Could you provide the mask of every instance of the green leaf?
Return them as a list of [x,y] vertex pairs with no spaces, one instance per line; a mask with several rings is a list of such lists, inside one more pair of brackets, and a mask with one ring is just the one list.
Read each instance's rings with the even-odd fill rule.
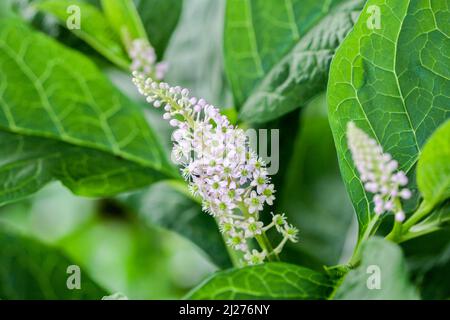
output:
[[[400,169],[406,171],[413,179],[413,169],[425,142],[435,129],[449,117],[450,99],[445,93],[450,91],[450,70],[444,66],[450,65],[450,58],[446,53],[450,48],[447,25],[450,9],[444,2],[405,1],[387,0],[369,0],[353,30],[338,50],[332,63],[328,88],[329,116],[340,164],[341,172],[357,214],[360,227],[360,235],[364,232],[371,218],[371,198],[365,191],[353,164],[346,140],[345,133],[347,123],[351,120],[380,143],[385,151],[390,153],[399,163]],[[377,11],[368,8],[375,5],[380,9],[381,29],[376,29],[371,23]],[[410,208],[417,203],[417,193],[409,204]]]
[[10,228],[0,225],[0,244],[2,248],[0,252],[0,299],[88,299],[99,300],[108,293],[91,280],[91,278],[80,268],[81,289],[68,289],[67,285],[68,277],[74,273],[68,273],[67,268],[72,265],[77,265],[69,260],[58,250],[17,234]]
[[419,158],[417,166],[417,184],[423,198],[428,205],[433,207],[446,199],[450,198],[450,120],[448,120],[436,130],[426,143]]
[[262,1],[254,0],[228,0],[225,17],[224,43],[226,71],[229,79],[237,106],[242,106],[256,86],[265,76],[294,46],[319,20],[329,12],[331,8],[342,0],[321,1],[309,0],[266,0]]
[[353,216],[353,210],[340,175],[333,139],[328,121],[325,95],[320,95],[311,102],[304,110],[300,119],[300,128],[295,139],[295,148],[287,169],[286,179],[279,195],[276,212],[285,212],[291,223],[300,228],[301,232],[301,241],[297,243],[289,243],[285,249],[292,250],[292,256],[299,260],[295,260],[296,263],[310,267],[313,261],[317,260],[316,267],[321,268],[324,264],[333,265],[338,263],[342,253],[345,239],[344,235],[349,232]]
[[180,21],[167,49],[165,59],[169,64],[169,69],[165,77],[167,82],[176,84],[190,89],[194,96],[200,97],[217,106],[232,106],[232,99],[224,71],[222,52],[223,23],[225,6],[225,0],[206,1],[202,0],[188,0],[188,5],[184,6]]
[[148,39],[146,32],[139,15],[133,2],[133,0],[116,0],[112,1],[108,0],[101,0],[101,4],[104,12],[111,25],[122,40],[126,47],[130,45],[132,40],[137,39]]
[[[362,262],[356,269],[352,270],[346,275],[334,296],[335,299],[364,300],[372,300],[381,299],[385,300],[400,299],[420,299],[415,287],[409,281],[408,274],[402,252],[399,246],[384,239],[375,237],[363,244],[362,253]],[[379,286],[377,284],[379,278]]]
[[[150,41],[156,52],[158,58],[162,58],[174,30],[175,30],[181,14],[183,5],[183,0],[136,0],[135,3],[145,29]],[[188,5],[191,6],[191,0],[189,0]]]
[[108,21],[101,11],[91,4],[82,1],[60,0],[45,0],[36,4],[36,8],[41,11],[48,13],[56,17],[59,21],[61,25],[66,26],[66,22],[71,13],[67,13],[67,8],[71,5],[77,5],[80,9],[80,29],[74,29],[71,31],[86,42],[101,54],[118,66],[126,70],[129,68],[129,60],[127,55],[124,51],[119,37],[111,27]]
[[231,264],[225,245],[216,223],[213,218],[202,211],[200,205],[177,191],[167,183],[162,182],[153,185],[146,190],[142,192],[126,195],[121,198],[124,203],[131,207],[146,224],[150,225],[156,225],[178,233],[191,241],[204,252],[205,252],[214,264],[221,268],[229,268]]
[[241,109],[240,117],[244,120],[251,122],[267,122],[306,104],[310,99],[326,88],[330,64],[337,48],[352,28],[366,0],[349,0],[335,8],[297,43],[287,55],[273,66],[271,70],[267,72],[261,82],[252,92]]
[[166,177],[164,174],[133,162],[127,161],[104,152],[93,149],[74,146],[54,140],[11,133],[0,131],[0,147],[2,151],[0,158],[0,204],[19,200],[37,191],[49,182],[56,179],[60,181],[75,194],[85,196],[106,196],[111,195],[145,186]]
[[422,221],[416,224],[410,228],[406,236],[406,240],[410,238],[416,237],[416,236],[436,231],[442,228],[450,226],[450,203],[448,200],[446,204],[445,202],[441,207],[439,207],[435,210],[428,216]]
[[140,187],[155,180],[177,176],[146,122],[140,109],[117,90],[110,83],[91,62],[79,54],[60,45],[46,36],[32,31],[16,20],[0,20],[0,120],[1,144],[9,153],[3,153],[0,159],[1,175],[0,203],[12,201],[26,196],[40,188],[51,179],[59,179],[76,193],[92,196],[106,195]]
[[265,264],[237,269],[232,269],[216,273],[188,294],[186,298],[198,300],[203,299],[225,299],[229,300],[250,299],[301,299],[305,300],[314,299],[326,299],[333,290],[334,283],[324,274],[294,265],[283,263],[265,263]]

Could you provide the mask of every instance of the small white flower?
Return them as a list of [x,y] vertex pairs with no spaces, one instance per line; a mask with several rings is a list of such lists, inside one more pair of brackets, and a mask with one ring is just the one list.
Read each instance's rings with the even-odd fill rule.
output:
[[265,251],[260,252],[254,249],[253,249],[251,253],[249,252],[248,252],[244,255],[244,259],[246,260],[249,265],[257,265],[263,263],[267,255]]
[[279,232],[283,232],[284,228],[284,226],[287,222],[287,219],[284,213],[282,214],[278,214],[274,215],[272,212],[272,221],[278,231]]
[[259,235],[262,233],[262,229],[264,225],[262,222],[255,220],[255,218],[251,217],[245,221],[241,223],[241,228],[244,230],[244,234],[246,238],[250,238],[256,236],[254,235]]
[[236,250],[246,252],[248,247],[243,233],[241,232],[237,232],[233,230],[230,231],[229,236],[227,243]]
[[284,234],[288,239],[289,240],[294,243],[298,241],[298,229],[286,223],[284,226]]
[[225,216],[223,217],[221,217],[219,221],[219,227],[221,232],[224,233],[229,233],[233,231],[234,229],[234,225],[235,223],[233,219]]
[[254,191],[252,191],[249,198],[245,199],[245,203],[248,207],[248,212],[251,213],[259,212],[259,211],[263,210],[263,204],[264,202],[258,194]]
[[274,185],[272,184],[270,184],[263,190],[262,195],[264,196],[265,200],[268,205],[273,205],[273,200],[275,200],[274,192],[275,194]]
[[398,211],[400,212],[395,213],[395,220],[399,222],[403,222],[405,219],[405,213],[402,211]]
[[254,176],[254,178],[252,182],[251,181],[251,186],[253,186],[257,188],[257,193],[260,194],[262,193],[267,186],[268,180],[268,179],[265,173],[263,172],[256,172]]

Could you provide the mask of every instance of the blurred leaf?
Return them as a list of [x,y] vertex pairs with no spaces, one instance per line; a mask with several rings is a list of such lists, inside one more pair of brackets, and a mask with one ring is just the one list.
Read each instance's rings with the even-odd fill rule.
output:
[[81,269],[81,289],[67,289],[67,278],[74,273],[67,273],[67,268],[74,263],[69,260],[57,250],[17,234],[11,229],[1,225],[0,228],[0,244],[2,248],[0,252],[0,299],[88,299],[99,300],[108,293],[93,282],[85,272]]
[[422,196],[427,204],[432,207],[449,198],[450,198],[450,120],[448,120],[443,124],[434,132],[426,143],[419,158],[417,168],[417,184]]
[[[135,0],[136,6],[150,41],[156,52],[158,58],[162,59],[165,51],[179,20],[182,10],[183,4],[183,0]],[[191,5],[192,0],[188,0],[188,4]]]
[[130,44],[133,39],[148,39],[146,32],[136,8],[134,4],[133,0],[101,0],[101,4],[105,15],[109,21],[110,24],[115,30],[127,48]]
[[1,152],[1,180],[0,204],[22,198],[37,190],[51,179],[59,179],[76,193],[94,196],[112,194],[129,189],[135,189],[158,179],[177,176],[145,120],[139,108],[113,87],[91,62],[79,54],[63,47],[50,38],[32,31],[16,20],[0,20],[0,92],[0,111],[1,145],[10,152]]
[[[363,244],[361,264],[355,269],[350,271],[345,277],[342,283],[338,288],[334,298],[347,300],[364,300],[381,299],[385,300],[394,299],[420,299],[416,290],[409,280],[405,262],[400,247],[393,243],[381,238],[375,237]],[[376,284],[378,280],[380,285],[377,289]]]
[[[284,183],[277,208],[277,212],[286,212],[290,222],[300,229],[300,242],[289,244],[290,258],[300,259],[303,253],[308,254],[304,261],[294,261],[312,268],[313,257],[318,261],[317,266],[325,264],[332,265],[337,264],[341,255],[345,239],[344,235],[348,232],[353,216],[353,210],[340,176],[333,140],[327,116],[327,108],[324,94],[315,99],[307,106],[302,114],[299,131],[295,140],[295,148],[287,170],[286,179]],[[295,138],[291,134],[291,139]]]
[[335,8],[311,30],[279,61],[267,72],[261,82],[252,92],[241,109],[240,118],[250,122],[265,122],[276,118],[294,109],[304,105],[311,99],[326,88],[330,63],[338,46],[352,28],[366,0],[349,0]]
[[419,288],[423,299],[450,299],[450,288],[448,284],[450,279],[450,231],[446,229],[402,243],[402,248],[404,249],[407,260],[408,266],[410,270],[414,281]]
[[165,78],[167,82],[189,88],[193,95],[204,98],[210,103],[220,107],[227,107],[232,106],[231,96],[224,71],[222,52],[223,22],[225,0],[188,0],[184,7],[180,21],[167,49],[165,59],[169,64],[169,69]]
[[12,0],[5,0],[0,2],[0,18],[5,18],[12,17],[13,15],[12,4]]
[[188,294],[186,298],[198,300],[203,299],[225,299],[229,300],[250,299],[300,299],[304,300],[317,299],[326,299],[332,291],[334,284],[326,275],[299,266],[282,263],[265,263],[265,264],[237,269],[232,269],[216,273]]
[[[450,12],[444,1],[431,3],[417,1],[369,0],[353,30],[339,48],[331,66],[328,96],[330,122],[336,145],[342,175],[357,214],[360,227],[360,235],[364,232],[371,219],[370,197],[365,191],[353,164],[345,135],[347,122],[352,121],[379,142],[385,151],[390,153],[399,163],[399,168],[409,174],[411,183],[409,187],[414,190],[414,166],[425,142],[437,127],[448,118],[450,110],[450,98],[442,93],[450,91],[449,70],[445,66],[450,64],[449,56],[444,54],[450,49],[450,40],[439,30],[439,26],[444,27]],[[374,5],[380,9],[382,28],[368,28],[369,23],[373,18],[373,12],[367,8]],[[417,192],[407,205],[406,211],[411,211],[417,203]]]
[[57,17],[61,25],[66,26],[66,21],[70,14],[66,12],[69,6],[74,4],[80,7],[80,29],[73,29],[72,32],[85,41],[101,54],[121,68],[128,70],[129,66],[128,57],[124,51],[118,35],[114,32],[102,12],[94,6],[88,3],[82,1],[62,0],[45,0],[36,4],[37,9]]
[[269,72],[295,45],[303,36],[310,29],[338,3],[343,0],[334,0],[321,2],[313,0],[287,0],[282,3],[278,0],[229,0],[226,7],[224,36],[226,71],[231,84],[236,104],[239,108],[246,100],[256,86]]
[[[177,299],[183,296],[190,287],[185,288],[176,277],[178,272],[177,268],[191,268],[187,272],[190,278],[199,281],[212,269],[194,250],[187,242],[166,231],[154,226],[144,226],[137,220],[124,220],[103,216],[102,219],[97,218],[57,244],[83,265],[95,280],[111,292],[121,292],[131,299]],[[184,260],[181,264],[175,260],[181,250],[185,253]]]
[[221,268],[226,268],[231,266],[225,245],[216,223],[213,218],[202,211],[200,205],[177,191],[167,184],[163,182],[153,185],[144,192],[135,193],[127,196],[123,196],[124,202],[136,211],[141,219],[149,225],[157,225],[178,233],[191,241],[205,252],[214,264]]
[[76,194],[86,196],[104,196],[111,195],[145,186],[166,177],[165,175],[151,169],[98,150],[74,146],[56,140],[22,135],[0,131],[0,147],[2,151],[0,158],[0,179],[1,183],[0,202],[2,204],[18,200],[27,196],[37,191],[49,182],[57,179]]

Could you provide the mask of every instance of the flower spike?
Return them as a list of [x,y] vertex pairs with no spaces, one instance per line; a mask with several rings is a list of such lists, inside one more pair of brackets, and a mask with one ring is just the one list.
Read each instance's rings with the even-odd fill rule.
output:
[[267,252],[264,246],[261,252],[256,250],[250,251],[250,239],[259,237],[273,226],[283,237],[282,243],[297,240],[297,230],[288,224],[284,215],[277,217],[276,221],[265,227],[259,219],[259,215],[265,204],[272,205],[275,195],[275,189],[269,178],[264,162],[250,149],[247,137],[243,130],[230,124],[229,120],[215,107],[209,104],[205,100],[191,97],[188,90],[180,87],[172,87],[163,82],[159,83],[139,72],[133,72],[133,81],[142,95],[146,96],[146,100],[157,108],[163,108],[165,112],[163,116],[175,129],[173,136],[172,160],[181,166],[181,172],[193,194],[200,197],[203,203],[203,210],[218,219],[220,231],[227,235],[227,244],[235,250],[243,252],[247,264],[261,263],[274,252]]
[[382,148],[377,142],[356,126],[354,122],[347,123],[347,138],[350,151],[357,170],[364,185],[365,190],[373,194],[374,211],[378,216],[386,212],[393,212],[397,221],[401,222],[405,219],[405,215],[401,207],[401,199],[409,199],[411,196],[411,191],[405,187],[408,183],[408,179],[406,175],[403,171],[398,171],[398,163],[389,153],[383,152]]

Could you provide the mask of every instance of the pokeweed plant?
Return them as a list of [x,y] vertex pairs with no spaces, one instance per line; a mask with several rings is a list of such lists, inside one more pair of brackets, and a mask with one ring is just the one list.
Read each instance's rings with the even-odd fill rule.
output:
[[[138,89],[174,129],[171,162],[158,136],[145,119],[141,108],[109,82],[93,59],[33,30],[16,16],[0,14],[0,144],[3,151],[0,159],[1,205],[23,199],[53,180],[59,180],[78,196],[109,197],[163,181],[182,190],[187,182],[192,197],[203,205],[193,210],[207,212],[214,217],[228,247],[228,255],[208,215],[198,215],[191,224],[168,210],[162,210],[176,222],[165,225],[189,238],[212,257],[217,266],[223,268],[192,290],[186,297],[192,299],[387,299],[448,298],[450,293],[445,281],[432,282],[437,289],[431,296],[420,279],[431,279],[450,263],[445,253],[433,256],[410,277],[406,264],[412,259],[407,244],[422,241],[431,248],[428,236],[447,230],[450,220],[450,134],[449,27],[450,5],[449,1],[391,0],[335,0],[322,3],[314,0],[290,0],[281,5],[279,0],[228,0],[225,5],[224,50],[225,72],[232,92],[239,125],[232,124],[221,109],[190,95],[189,90],[162,82],[169,64],[161,58],[181,10],[181,0],[134,2],[130,0],[105,0],[98,6],[82,1],[44,0],[32,5],[39,10],[51,14],[65,26],[68,4],[76,4],[82,12],[81,28],[70,30],[114,65],[128,73],[133,72],[133,80]],[[297,218],[305,213],[303,207],[288,212],[275,202],[275,183],[271,181],[264,162],[249,146],[243,128],[257,124],[271,126],[275,119],[283,130],[288,117],[296,117],[295,109],[316,107],[308,101],[325,90],[327,95],[328,117],[343,180],[356,214],[359,228],[355,246],[349,255],[324,268],[320,255],[316,264],[294,254],[305,252],[298,247],[331,245],[330,241],[313,243],[331,216],[313,204],[308,207],[312,214],[325,218],[314,224],[301,224],[302,236],[297,244],[297,229],[287,221],[297,224]],[[0,230],[0,241],[13,242],[28,250],[1,252],[0,260],[2,266],[13,257],[29,252],[31,257],[47,257],[60,266],[71,263],[58,252],[2,226]],[[64,268],[43,268],[42,272],[49,280],[56,294],[51,295],[37,283],[33,293],[16,291],[0,282],[0,298],[71,298],[51,272],[60,272]],[[142,20],[149,10],[139,10],[140,6],[169,3],[166,14],[167,23],[147,23]],[[1,269],[0,279],[11,273],[34,284],[33,271],[27,265]],[[109,293],[87,277],[88,288],[80,297],[97,299]],[[277,181],[278,199],[304,198],[300,193],[284,195],[286,177],[272,177]],[[367,276],[369,270],[381,270],[383,282],[381,287],[370,288]],[[312,176],[321,182],[316,202],[328,202],[321,176]],[[265,204],[284,214],[265,214]],[[285,155],[291,160],[292,149],[284,148]],[[320,145],[321,139],[303,142]],[[344,241],[348,227],[338,237]],[[172,161],[182,168],[180,176]],[[309,156],[306,151],[297,165]],[[301,113],[305,121],[314,120]],[[189,23],[203,23],[203,18]],[[46,48],[46,55],[36,54]]]

